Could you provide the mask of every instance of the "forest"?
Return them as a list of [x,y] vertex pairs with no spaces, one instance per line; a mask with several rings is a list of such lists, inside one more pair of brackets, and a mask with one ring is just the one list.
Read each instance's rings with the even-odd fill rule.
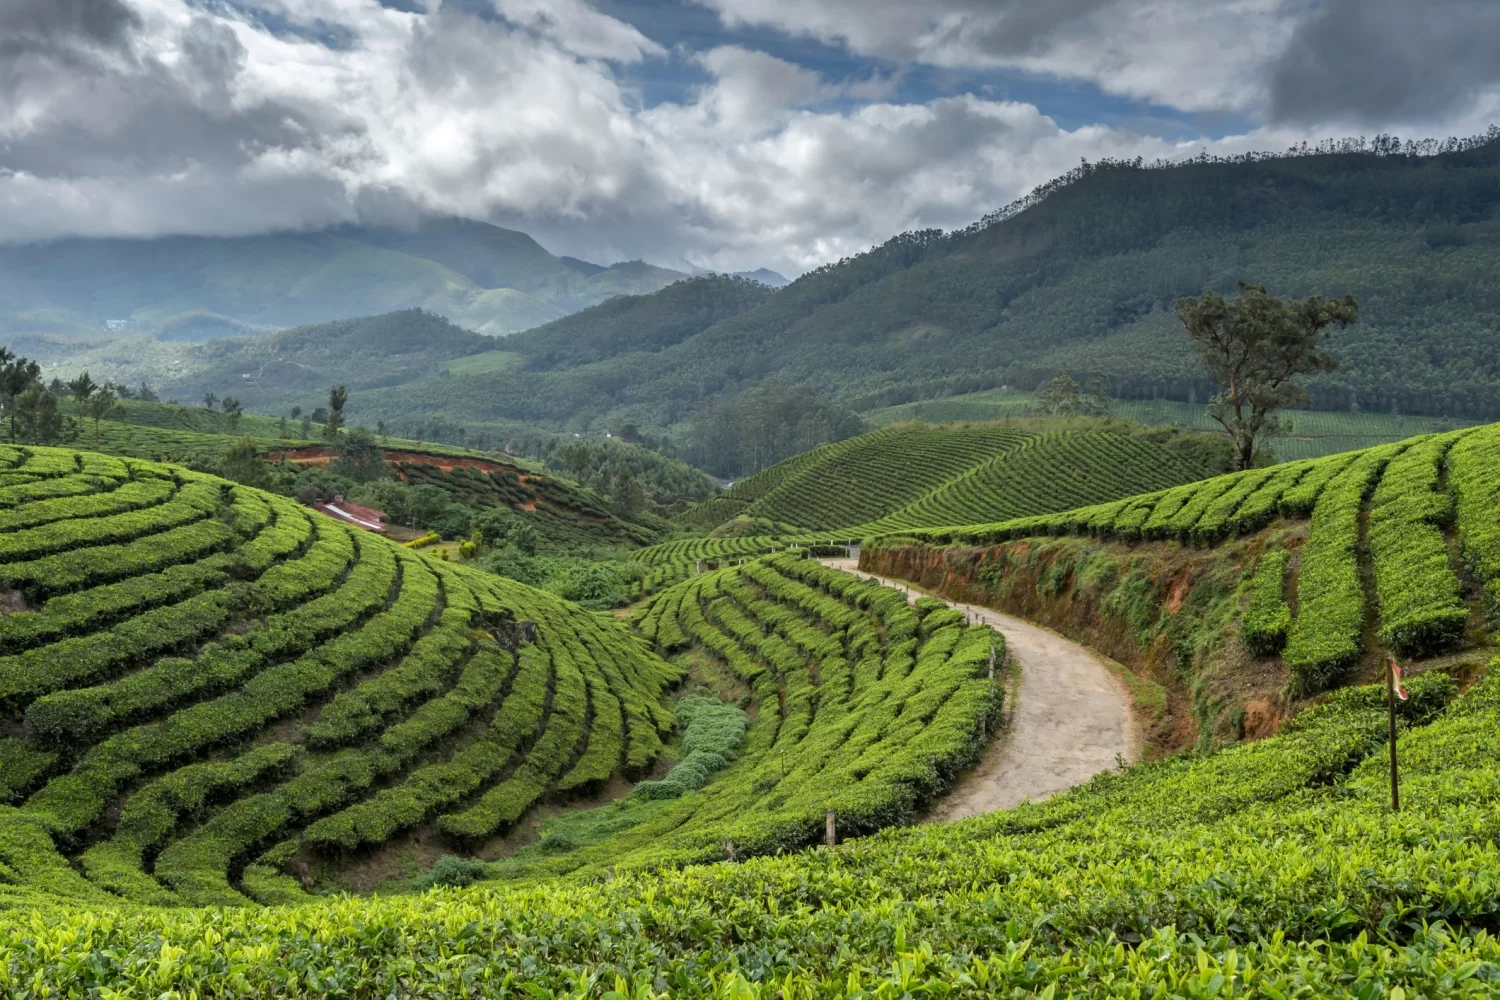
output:
[[[859,256],[817,269],[747,310],[745,291],[722,281],[690,296],[672,287],[637,303],[618,302],[562,320],[552,331],[571,334],[566,348],[525,335],[512,339],[520,363],[503,370],[368,390],[359,403],[389,418],[427,411],[564,426],[582,412],[684,431],[706,402],[766,384],[810,387],[819,398],[857,410],[993,387],[1036,388],[1062,366],[1082,381],[1102,375],[1116,399],[1206,400],[1212,388],[1184,351],[1173,303],[1208,289],[1228,292],[1247,277],[1286,297],[1354,294],[1361,304],[1361,319],[1331,345],[1341,367],[1307,381],[1313,408],[1477,417],[1500,415],[1500,372],[1495,363],[1497,301],[1490,278],[1500,257],[1500,138],[1487,136],[1426,147],[1384,140],[1294,150],[1285,155],[1153,165],[1130,162],[1087,163],[1029,199],[960,232],[907,232]],[[682,323],[662,317],[669,298],[682,301]],[[718,308],[704,304],[709,293],[723,298]]]

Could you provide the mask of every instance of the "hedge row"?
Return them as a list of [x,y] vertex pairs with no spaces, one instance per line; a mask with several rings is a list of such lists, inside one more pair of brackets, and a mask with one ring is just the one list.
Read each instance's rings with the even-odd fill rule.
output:
[[171,479],[149,477],[122,483],[115,490],[80,496],[37,501],[20,507],[0,510],[0,532],[10,532],[63,520],[99,517],[152,507],[163,503],[176,494],[178,484]]
[[1390,460],[1372,497],[1368,525],[1368,541],[1373,562],[1381,625],[1379,641],[1405,656],[1424,656],[1446,652],[1462,642],[1469,614],[1450,560],[1443,528],[1452,521],[1453,505],[1449,494],[1438,487],[1447,451],[1469,431],[1427,437]]
[[472,841],[487,837],[517,821],[569,765],[575,749],[584,735],[587,699],[586,683],[579,666],[539,629],[538,643],[552,659],[555,687],[543,732],[513,775],[487,791],[475,804],[460,812],[445,815],[440,820],[440,829],[451,836]]
[[338,591],[319,597],[344,571],[355,555],[349,532],[330,521],[319,539],[293,567],[288,580],[260,578],[252,587],[241,588],[240,597],[247,606],[277,607],[306,602],[279,615],[270,616],[259,627],[243,636],[229,636],[203,647],[194,659],[165,658],[108,684],[60,691],[40,698],[26,709],[27,723],[39,737],[76,746],[96,741],[121,722],[136,719],[203,692],[228,689],[270,661],[318,642],[382,603],[395,573],[394,559],[373,557],[361,562]]
[[1242,622],[1242,638],[1248,650],[1255,656],[1267,657],[1279,654],[1285,645],[1291,622],[1291,612],[1283,597],[1286,571],[1290,561],[1290,553],[1284,549],[1274,549],[1261,556],[1250,582],[1249,608]]
[[1406,442],[1367,449],[1326,484],[1313,508],[1308,539],[1301,558],[1298,587],[1298,614],[1290,629],[1283,659],[1302,692],[1320,692],[1359,659],[1366,610],[1357,552],[1360,539],[1360,516],[1367,496],[1387,462],[1407,448]]
[[328,691],[337,682],[387,660],[407,648],[437,607],[437,587],[431,576],[413,565],[416,557],[405,557],[401,589],[395,602],[353,632],[345,632],[295,660],[265,668],[229,694],[179,710],[161,721],[128,729],[89,749],[72,772],[52,780],[26,802],[27,810],[43,818],[58,832],[70,836],[94,823],[118,788],[147,769],[159,768],[253,732],[270,721],[301,709],[309,699]]

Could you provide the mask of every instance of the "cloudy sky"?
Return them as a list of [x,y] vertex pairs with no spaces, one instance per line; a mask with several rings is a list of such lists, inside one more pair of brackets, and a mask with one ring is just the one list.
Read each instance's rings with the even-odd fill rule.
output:
[[1500,120],[1500,3],[1487,0],[604,0],[0,0],[0,242],[74,235],[240,234],[449,212],[528,230],[552,250],[606,262],[630,257],[730,270],[767,265],[791,274],[861,250],[907,228],[961,226],[1085,159],[1281,149],[1298,140],[1391,131],[1405,137],[1475,133]]

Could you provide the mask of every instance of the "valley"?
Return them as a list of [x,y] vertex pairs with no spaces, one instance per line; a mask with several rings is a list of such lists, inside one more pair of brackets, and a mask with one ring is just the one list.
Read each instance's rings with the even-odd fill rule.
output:
[[[1088,6],[1025,13],[961,6],[796,4],[347,4],[258,6],[111,1],[0,11],[0,64],[15,114],[0,116],[0,629],[0,995],[9,998],[715,998],[1439,998],[1500,996],[1500,291],[1500,129],[1448,140],[1300,138],[1325,121],[1404,122],[1385,90],[1441,87],[1378,45],[1392,13],[1372,4],[1353,33],[1338,3],[1255,13],[1256,44],[1288,47],[1261,77],[1230,58],[1247,27],[1237,11]],[[1493,89],[1452,45],[1453,84],[1482,114]],[[1366,103],[1325,116],[1296,104],[1348,86]],[[1157,93],[1190,51],[1197,97]],[[1351,51],[1390,77],[1377,88],[1343,61]],[[1462,26],[1488,52],[1478,4]]]

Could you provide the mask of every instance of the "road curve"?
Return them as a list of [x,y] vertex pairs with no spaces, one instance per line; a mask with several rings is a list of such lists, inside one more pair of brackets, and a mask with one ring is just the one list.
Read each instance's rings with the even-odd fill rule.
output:
[[[1006,695],[1006,723],[981,759],[930,812],[928,821],[956,820],[1043,799],[1089,780],[1094,774],[1116,766],[1119,758],[1134,762],[1140,754],[1140,740],[1127,691],[1101,657],[1082,646],[1036,625],[989,609],[947,601],[951,605],[996,628],[1005,636],[1009,657],[1019,665],[1019,680]],[[859,570],[854,559],[824,559],[824,564],[905,590],[911,602],[927,594],[912,585]]]

